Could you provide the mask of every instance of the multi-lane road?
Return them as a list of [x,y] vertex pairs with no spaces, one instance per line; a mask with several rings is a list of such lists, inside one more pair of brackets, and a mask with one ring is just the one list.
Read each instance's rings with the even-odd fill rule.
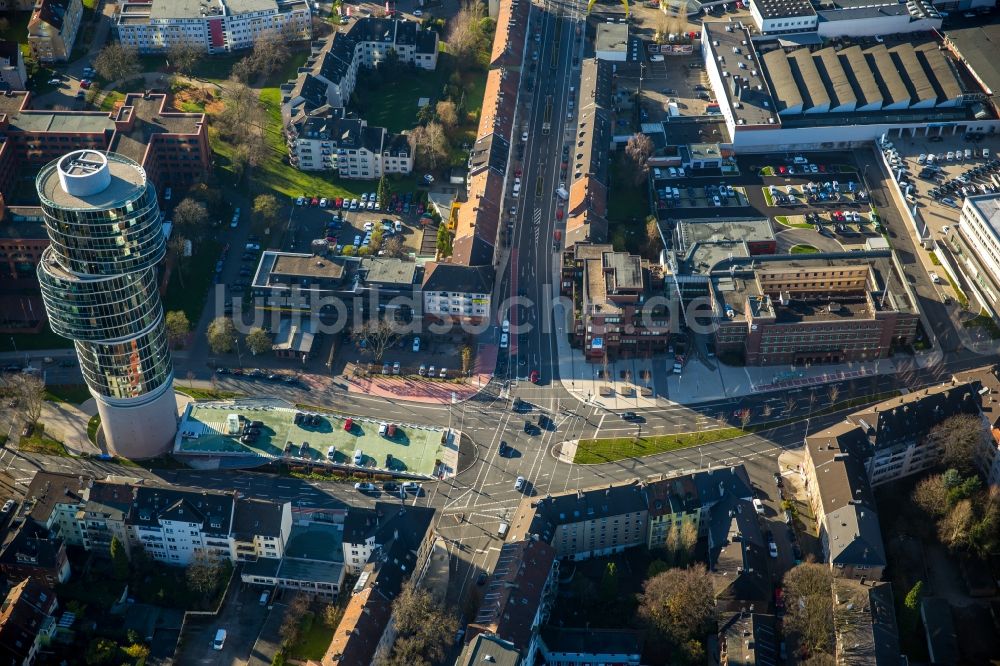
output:
[[[594,403],[581,402],[562,387],[551,303],[556,256],[552,247],[563,146],[575,136],[575,113],[566,116],[570,86],[577,86],[584,45],[586,3],[547,2],[532,7],[513,141],[517,144],[526,130],[522,158],[512,157],[510,184],[515,169],[521,169],[522,187],[516,199],[507,191],[503,206],[504,220],[513,219],[496,291],[500,305],[507,298],[522,302],[507,314],[502,309],[496,318],[511,320],[511,345],[501,353],[495,378],[476,398],[454,405],[412,403],[332,389],[320,395],[306,387],[268,384],[265,393],[297,402],[330,405],[345,413],[381,417],[391,413],[396,420],[460,429],[467,436],[470,463],[453,478],[425,485],[425,492],[405,501],[435,507],[442,511],[438,530],[452,548],[455,573],[449,595],[457,603],[473,584],[478,572],[489,569],[499,549],[498,527],[513,511],[525,493],[513,488],[517,476],[527,479],[527,494],[540,495],[659,474],[742,462],[758,470],[760,479],[777,470],[775,460],[779,451],[800,445],[805,435],[841,419],[843,414],[816,415],[830,404],[830,386],[711,401],[689,406],[666,404],[638,411],[642,418],[633,423]],[[117,474],[158,478],[169,483],[211,489],[237,489],[248,495],[305,506],[338,508],[399,498],[356,493],[349,484],[308,481],[250,472],[176,470],[149,472],[102,462],[19,454],[4,449],[0,465],[24,485],[38,468],[72,473]],[[756,426],[767,420],[794,420],[779,427],[703,447],[591,466],[574,465],[561,460],[554,449],[564,441],[603,436],[616,437],[696,431],[736,424],[735,410],[750,409]],[[954,372],[997,360],[958,349],[947,330],[936,331],[945,342],[946,360],[935,366],[835,383],[838,400],[937,383]],[[217,377],[219,388],[252,394],[261,392],[261,385],[244,377]],[[178,374],[191,370],[203,376],[205,366],[178,360]],[[901,220],[889,219],[889,228],[897,235],[907,235]],[[511,407],[514,396],[527,406],[517,412]],[[501,440],[509,445],[509,454],[498,454]],[[538,384],[529,381],[532,371],[538,371]],[[59,369],[69,376],[77,369]],[[542,415],[544,427],[536,428]]]

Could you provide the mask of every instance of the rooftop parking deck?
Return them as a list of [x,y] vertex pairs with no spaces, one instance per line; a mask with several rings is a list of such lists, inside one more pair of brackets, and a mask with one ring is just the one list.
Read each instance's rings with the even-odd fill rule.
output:
[[[351,417],[352,428],[345,431],[346,415],[326,413],[304,412],[318,415],[319,424],[295,423],[296,408],[280,401],[248,400],[191,403],[185,413],[175,443],[174,452],[178,454],[214,456],[254,456],[302,462],[327,463],[353,468],[355,451],[363,452],[360,467],[366,471],[410,475],[430,476],[436,473],[436,461],[441,460],[446,468],[454,469],[457,462],[457,451],[453,443],[442,443],[444,430],[431,427],[396,423],[396,434],[391,437],[379,435],[380,421]],[[243,416],[241,422],[260,421],[259,435],[252,441],[242,442],[239,432],[230,434],[230,415]]]

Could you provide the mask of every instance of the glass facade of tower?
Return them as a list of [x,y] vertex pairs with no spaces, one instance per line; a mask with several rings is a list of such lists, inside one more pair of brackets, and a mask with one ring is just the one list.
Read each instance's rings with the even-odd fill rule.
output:
[[[50,243],[37,269],[42,293],[53,332],[74,340],[83,375],[91,391],[109,403],[125,405],[151,393],[162,393],[172,381],[172,367],[156,277],[156,264],[163,258],[166,248],[155,191],[138,164],[120,155],[79,150],[51,163],[40,171],[36,181]],[[92,177],[98,182],[95,188],[84,181]],[[72,193],[73,186],[85,194]]]

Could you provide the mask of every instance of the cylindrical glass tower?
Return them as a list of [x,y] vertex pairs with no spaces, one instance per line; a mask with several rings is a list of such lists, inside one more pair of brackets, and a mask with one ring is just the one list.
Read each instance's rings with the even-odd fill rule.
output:
[[165,245],[155,191],[139,164],[120,155],[89,150],[74,151],[43,167],[35,181],[51,243],[37,269],[42,295],[53,332],[74,341],[84,379],[95,398],[108,445],[117,454],[130,458],[152,457],[168,451],[176,430],[177,416],[172,384],[173,377],[161,303],[157,289],[155,265],[165,256]]

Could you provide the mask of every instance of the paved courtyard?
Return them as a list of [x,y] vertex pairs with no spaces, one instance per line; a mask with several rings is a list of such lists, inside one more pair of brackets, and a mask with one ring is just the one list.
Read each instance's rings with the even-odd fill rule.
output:
[[[457,447],[451,442],[443,442],[444,430],[427,426],[397,423],[393,437],[379,435],[380,421],[330,413],[302,412],[308,414],[318,414],[319,424],[295,423],[295,413],[301,411],[284,402],[268,400],[193,402],[185,412],[175,444],[175,453],[217,456],[255,455],[262,457],[332,463],[353,467],[355,451],[362,451],[361,467],[370,471],[423,475],[447,474],[457,466]],[[243,417],[240,422],[260,421],[260,434],[254,441],[242,442],[238,431],[232,434],[230,423],[234,414]],[[353,422],[347,431],[345,426],[348,417]]]

